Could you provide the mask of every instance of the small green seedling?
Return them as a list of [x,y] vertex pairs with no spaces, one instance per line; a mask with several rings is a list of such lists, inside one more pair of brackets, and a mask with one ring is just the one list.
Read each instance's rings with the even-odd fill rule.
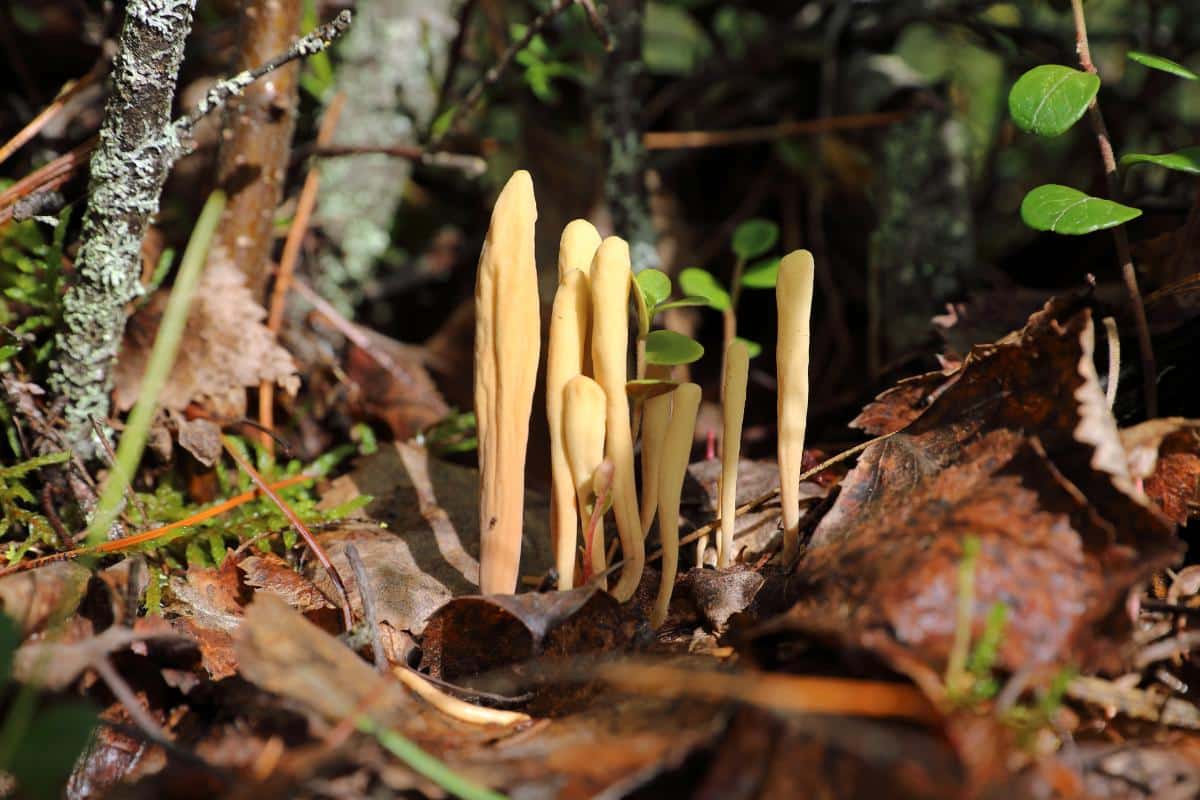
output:
[[[683,270],[679,277],[680,288],[692,299],[699,299],[703,305],[722,313],[725,318],[725,346],[736,337],[736,313],[742,289],[774,289],[777,281],[780,260],[778,256],[766,256],[777,244],[779,237],[779,228],[774,222],[759,218],[753,218],[742,223],[735,230],[730,243],[736,261],[729,290],[707,270],[694,267]],[[760,353],[762,348],[758,343],[743,339],[752,358]]]
[[[635,277],[632,293],[637,311],[637,349],[638,355],[637,376],[631,385],[664,383],[660,381],[646,381],[644,377],[647,364],[665,367],[693,363],[703,356],[704,348],[688,336],[669,330],[652,330],[653,322],[658,313],[673,308],[706,305],[701,297],[687,297],[671,300],[672,286],[670,277],[655,268],[640,271]],[[645,392],[630,389],[635,396]],[[673,383],[665,386],[664,392],[673,387]]]

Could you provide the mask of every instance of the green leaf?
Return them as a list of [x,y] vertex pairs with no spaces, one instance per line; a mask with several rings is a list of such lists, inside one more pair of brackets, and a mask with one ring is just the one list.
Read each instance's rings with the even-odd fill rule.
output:
[[722,312],[730,310],[731,306],[730,296],[711,273],[699,268],[686,268],[680,274],[678,280],[681,290],[688,295],[702,298],[709,307]]
[[652,74],[684,76],[690,73],[706,58],[712,53],[713,46],[703,26],[685,9],[673,4],[651,0],[646,4],[642,24],[642,59],[646,69]]
[[1060,65],[1040,65],[1028,71],[1017,80],[1009,93],[1009,109],[1014,122],[1024,131],[1047,137],[1058,136],[1072,127],[1083,115],[1099,90],[1101,80],[1096,75]]
[[644,401],[657,396],[668,393],[679,385],[675,381],[652,379],[638,379],[626,382],[626,393],[629,398],[636,401]]
[[69,702],[39,711],[17,745],[11,763],[5,766],[15,777],[20,788],[20,797],[47,798],[59,797],[77,759],[88,742],[97,718],[93,708],[78,702]]
[[761,344],[752,340],[746,339],[743,337],[735,337],[737,341],[741,342],[746,346],[749,358],[753,358],[761,354],[763,348]]
[[434,140],[441,139],[447,132],[456,112],[456,106],[450,106],[439,115],[432,123],[430,129],[430,138]]
[[777,282],[780,259],[776,257],[771,257],[757,262],[746,269],[742,277],[742,284],[745,288],[762,289],[774,289]]
[[1071,187],[1049,184],[1034,188],[1025,197],[1021,206],[1021,217],[1028,226],[1036,230],[1048,231],[1069,235],[1080,235],[1120,225],[1141,215],[1141,210],[1127,206],[1105,199],[1092,197]]
[[0,687],[6,685],[11,675],[11,670],[14,654],[22,639],[22,634],[21,630],[15,621],[5,614],[0,613]]
[[1152,69],[1158,70],[1175,76],[1194,81],[1200,79],[1199,75],[1186,67],[1170,59],[1141,51],[1128,51],[1127,56],[1130,60]]
[[741,223],[735,230],[732,238],[731,247],[737,257],[744,260],[748,260],[762,255],[772,248],[778,240],[779,234],[778,225],[768,219],[754,218]]
[[706,298],[697,296],[688,296],[660,304],[656,310],[663,311],[676,308],[702,307],[708,307],[710,304]]
[[1129,166],[1143,163],[1157,165],[1172,170],[1195,175],[1200,175],[1200,146],[1193,146],[1170,153],[1160,154],[1131,153],[1123,156],[1120,161],[1122,166]]
[[636,275],[635,281],[639,290],[643,293],[647,305],[650,309],[654,309],[670,296],[671,290],[671,281],[668,275],[658,269],[645,269]]
[[645,339],[646,364],[667,366],[691,363],[702,357],[705,349],[698,343],[685,335],[669,330],[656,330],[650,332]]

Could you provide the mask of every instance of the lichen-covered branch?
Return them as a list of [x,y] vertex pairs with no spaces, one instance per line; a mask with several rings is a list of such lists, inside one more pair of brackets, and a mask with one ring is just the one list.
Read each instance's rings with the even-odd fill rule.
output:
[[199,120],[264,75],[290,61],[323,50],[349,28],[350,14],[345,11],[265,64],[218,83],[191,113],[172,124],[170,112],[185,41],[190,30],[195,0],[129,0],[113,66],[113,88],[90,167],[89,200],[82,224],[75,281],[64,297],[63,323],[55,338],[56,356],[52,366],[51,389],[66,401],[67,439],[78,455],[90,459],[97,443],[90,420],[107,418],[112,369],[126,321],[126,305],[144,291],[139,282],[141,243],[153,215],[157,212],[163,184],[174,162],[189,150],[191,131]]
[[81,244],[76,261],[76,281],[64,297],[63,324],[57,336],[51,388],[68,402],[65,409],[69,440],[79,454],[90,458],[95,446],[89,418],[105,419],[109,405],[110,372],[126,322],[125,305],[140,294],[139,274],[141,243],[152,215],[158,210],[160,192],[179,144],[169,118],[185,41],[191,27],[194,0],[130,0],[113,65],[112,90],[91,164],[88,205],[82,223]]

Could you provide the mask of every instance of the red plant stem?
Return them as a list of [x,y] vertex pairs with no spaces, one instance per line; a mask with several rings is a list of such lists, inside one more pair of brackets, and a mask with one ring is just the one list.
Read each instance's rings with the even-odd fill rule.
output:
[[[1143,384],[1147,418],[1155,418],[1157,414],[1156,362],[1143,302],[1141,296],[1126,229],[1123,224],[1112,228],[1123,279],[1135,321],[1143,379]],[[1089,118],[1098,143],[1110,198],[1118,201],[1120,192],[1117,164],[1106,124],[1098,102],[1095,97],[1089,107]],[[1071,0],[1076,36],[1077,51],[1082,69],[1098,76],[1098,71],[1091,57],[1082,0]]]
[[227,436],[223,436],[222,441],[226,452],[251,479],[254,484],[276,505],[301,537],[330,577],[342,601],[342,612],[345,627],[347,631],[353,628],[353,619],[349,595],[344,583],[328,555],[317,541],[311,532],[294,511],[272,488],[261,475],[247,460],[240,455]]

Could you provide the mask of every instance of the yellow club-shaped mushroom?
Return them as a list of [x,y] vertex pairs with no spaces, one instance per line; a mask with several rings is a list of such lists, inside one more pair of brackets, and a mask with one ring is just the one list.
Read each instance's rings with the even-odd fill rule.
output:
[[516,171],[506,184],[496,202],[478,265],[475,302],[476,311],[474,397],[478,429],[480,480],[480,590],[484,593],[513,593],[518,581],[524,509],[525,464],[533,396],[540,350],[540,315],[534,247],[534,231],[537,214],[531,177],[527,171]]

